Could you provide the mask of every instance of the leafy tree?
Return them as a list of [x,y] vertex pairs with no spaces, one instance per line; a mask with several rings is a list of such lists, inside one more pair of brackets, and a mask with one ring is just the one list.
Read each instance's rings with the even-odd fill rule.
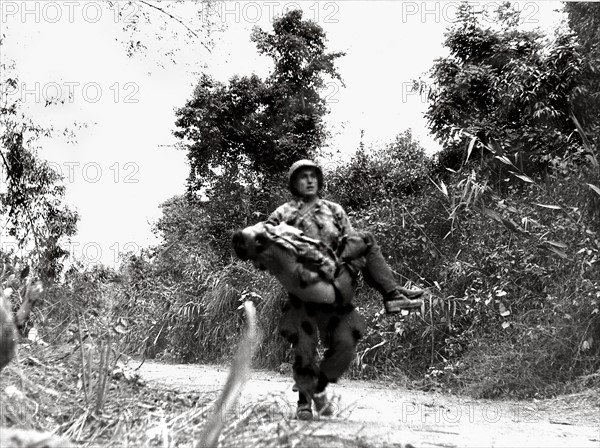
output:
[[[296,10],[290,12],[273,23],[273,33],[267,33],[258,28],[254,29],[251,39],[256,43],[259,53],[272,57],[274,64],[274,70],[266,82],[269,92],[265,105],[265,118],[277,135],[273,153],[275,157],[273,164],[276,173],[286,169],[298,158],[314,154],[322,144],[326,134],[323,127],[322,118],[327,112],[325,100],[319,94],[324,85],[324,75],[343,82],[335,67],[335,60],[345,54],[341,52],[326,53],[326,37],[322,28],[310,20],[302,21],[302,11]],[[269,169],[267,164],[260,169]]]
[[474,11],[465,3],[459,8],[458,23],[446,33],[445,46],[451,51],[449,56],[437,60],[431,71],[433,81],[429,95],[430,105],[426,114],[431,131],[444,146],[443,161],[452,163],[453,153],[459,155],[458,161],[454,155],[454,169],[464,158],[464,154],[472,150],[474,146],[462,146],[461,131],[478,137],[484,144],[492,140],[503,141],[508,157],[517,156],[522,169],[535,171],[552,159],[575,153],[583,153],[582,138],[577,138],[577,120],[587,121],[587,112],[573,106],[587,94],[581,89],[584,58],[572,34],[558,33],[553,40],[546,39],[539,31],[524,31],[518,28],[520,15],[506,3],[500,6],[496,12],[497,29],[483,27]]
[[[0,120],[2,131],[0,138],[0,162],[4,178],[0,197],[0,212],[6,224],[3,229],[13,238],[20,249],[32,249],[33,262],[36,272],[45,283],[55,280],[62,269],[62,261],[69,254],[61,245],[64,239],[75,234],[78,215],[62,203],[66,188],[61,184],[61,177],[44,161],[37,156],[35,144],[40,137],[52,135],[52,130],[39,127],[21,113],[18,101],[11,101],[10,94],[17,86],[16,78],[9,76],[4,78],[0,87]],[[10,67],[3,63],[2,69],[5,74]]]
[[232,78],[227,85],[203,75],[194,91],[193,98],[177,111],[177,136],[185,141],[191,165],[191,171],[188,186],[193,192],[208,186],[219,177],[243,174],[244,169],[249,172],[260,182],[266,177],[285,171],[294,160],[313,155],[323,142],[325,135],[322,118],[327,111],[325,101],[319,94],[324,85],[323,76],[339,77],[333,62],[344,53],[326,53],[325,35],[321,27],[310,21],[302,21],[302,11],[292,11],[273,22],[273,34],[255,27],[251,38],[256,44],[259,52],[273,58],[274,70],[265,81],[255,75]]

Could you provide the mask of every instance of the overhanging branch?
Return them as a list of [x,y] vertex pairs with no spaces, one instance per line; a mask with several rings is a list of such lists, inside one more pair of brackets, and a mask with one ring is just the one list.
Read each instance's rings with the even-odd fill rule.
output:
[[[157,10],[171,19],[174,20],[184,26],[188,32],[198,39],[201,37],[192,29],[179,18],[173,15],[162,8],[143,0],[140,0],[140,3]],[[212,53],[210,48],[203,42],[200,42],[203,47],[210,53]]]

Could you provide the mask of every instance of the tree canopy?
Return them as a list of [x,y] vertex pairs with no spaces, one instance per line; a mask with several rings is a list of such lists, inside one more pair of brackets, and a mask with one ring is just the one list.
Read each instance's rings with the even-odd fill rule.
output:
[[444,45],[451,51],[448,57],[437,59],[430,73],[433,81],[429,95],[430,104],[426,114],[432,134],[445,146],[445,156],[454,151],[464,155],[468,149],[458,137],[463,130],[485,142],[492,139],[504,142],[508,154],[534,163],[530,168],[534,171],[554,158],[576,153],[584,154],[585,136],[578,123],[591,123],[597,119],[588,109],[577,106],[589,102],[584,75],[588,61],[573,34],[559,32],[552,38],[547,38],[538,31],[526,31],[519,27],[520,21],[519,14],[507,3],[502,4],[496,12],[495,22],[497,27],[485,27],[480,23],[480,19],[466,2],[459,7],[458,23],[447,32]]
[[327,53],[325,34],[321,27],[309,20],[303,20],[301,11],[293,10],[273,22],[273,32],[266,32],[257,27],[253,31],[251,38],[256,44],[259,53],[270,57],[274,64],[273,72],[264,80],[255,75],[233,77],[226,85],[203,74],[187,104],[177,111],[176,136],[181,138],[188,153],[191,169],[187,185],[191,192],[212,186],[222,176],[261,182],[272,175],[284,172],[296,159],[314,156],[327,135],[322,120],[327,111],[325,100],[321,95],[325,76],[341,79],[334,65],[336,59],[344,53]]

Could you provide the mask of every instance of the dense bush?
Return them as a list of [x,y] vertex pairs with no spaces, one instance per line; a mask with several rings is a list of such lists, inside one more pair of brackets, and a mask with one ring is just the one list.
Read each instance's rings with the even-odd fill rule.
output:
[[397,136],[394,141],[380,148],[371,148],[367,150],[361,146],[348,164],[338,166],[326,173],[327,177],[325,194],[340,203],[349,210],[361,209],[393,197],[404,196],[417,192],[427,181],[426,177],[433,161],[425,154],[425,150],[417,141],[413,140],[411,131],[407,130]]
[[[582,375],[592,375],[600,366],[597,340],[600,336],[600,284],[598,228],[599,224],[598,194],[589,185],[600,185],[597,171],[562,159],[561,166],[553,167],[553,174],[537,180],[515,177],[501,188],[492,188],[487,182],[492,165],[453,175],[442,182],[407,197],[384,200],[360,211],[356,225],[375,234],[391,264],[404,280],[410,279],[431,290],[431,300],[422,319],[383,318],[371,308],[369,337],[372,347],[386,340],[377,350],[378,370],[388,372],[397,366],[416,377],[425,374],[432,384],[442,384],[481,396],[517,395],[522,396],[555,392]],[[362,183],[363,188],[370,188],[370,183]]]
[[[241,262],[233,262],[223,266],[207,264],[205,257],[197,253],[186,260],[183,255],[165,258],[165,253],[157,252],[151,257],[130,257],[121,269],[122,284],[119,306],[132,318],[131,333],[127,338],[131,352],[152,358],[190,362],[216,363],[228,361],[235,352],[244,324],[243,311],[240,307],[245,300],[252,300],[256,305],[259,323],[263,332],[268,336],[258,351],[258,364],[273,366],[281,362],[284,344],[276,337],[281,303],[284,297],[282,289],[271,276],[255,272]],[[186,269],[178,272],[176,278],[170,275],[173,271],[166,268],[165,264],[173,263],[173,259],[187,264]]]

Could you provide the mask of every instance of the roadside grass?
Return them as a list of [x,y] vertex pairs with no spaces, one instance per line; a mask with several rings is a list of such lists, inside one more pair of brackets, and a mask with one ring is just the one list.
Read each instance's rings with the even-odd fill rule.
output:
[[[108,374],[104,401],[101,407],[97,408],[97,402],[85,396],[79,347],[66,344],[58,346],[21,345],[18,357],[2,373],[0,397],[3,403],[0,421],[0,426],[54,433],[70,440],[80,446],[171,446],[175,442],[191,443],[201,430],[203,416],[208,410],[214,394],[197,395],[158,388],[147,388],[130,366],[122,364]],[[97,382],[99,378],[97,369],[99,357],[92,355],[95,360],[90,381]],[[93,352],[93,348],[85,348]]]
[[[195,446],[216,398],[217,390],[202,394],[184,393],[160,387],[146,385],[133,370],[139,363],[120,364],[111,374],[107,382],[106,398],[102,407],[97,410],[95,402],[87,402],[83,389],[80,361],[78,347],[71,345],[54,346],[20,345],[19,356],[2,373],[0,397],[2,404],[0,426],[53,433],[70,440],[79,446],[90,447],[155,446],[167,447],[176,446]],[[281,428],[275,434],[277,441],[256,440],[253,446],[283,446],[282,440],[293,436],[293,431],[286,430],[285,419],[276,417],[277,408],[271,404],[256,404],[231,417],[222,435],[221,446],[247,446],[249,432],[248,427],[259,422],[277,421]]]
[[[213,410],[218,391],[199,393],[182,392],[154,385],[146,385],[135,371],[140,361],[118,364],[116,368],[108,373],[105,399],[99,410],[94,400],[86,399],[83,387],[79,349],[75,344],[52,345],[20,344],[18,357],[5,368],[0,379],[0,427],[5,428],[36,431],[53,434],[69,440],[76,446],[87,447],[196,447],[209,415]],[[316,433],[327,422],[302,422],[294,419],[294,410],[283,396],[272,394],[260,402],[240,403],[225,417],[226,421],[218,443],[220,447],[234,448],[251,447],[259,448],[369,447],[362,439],[349,439]],[[100,360],[97,354],[92,353],[92,359]],[[97,380],[97,375],[91,374],[92,381]],[[95,361],[92,370],[99,367]]]

